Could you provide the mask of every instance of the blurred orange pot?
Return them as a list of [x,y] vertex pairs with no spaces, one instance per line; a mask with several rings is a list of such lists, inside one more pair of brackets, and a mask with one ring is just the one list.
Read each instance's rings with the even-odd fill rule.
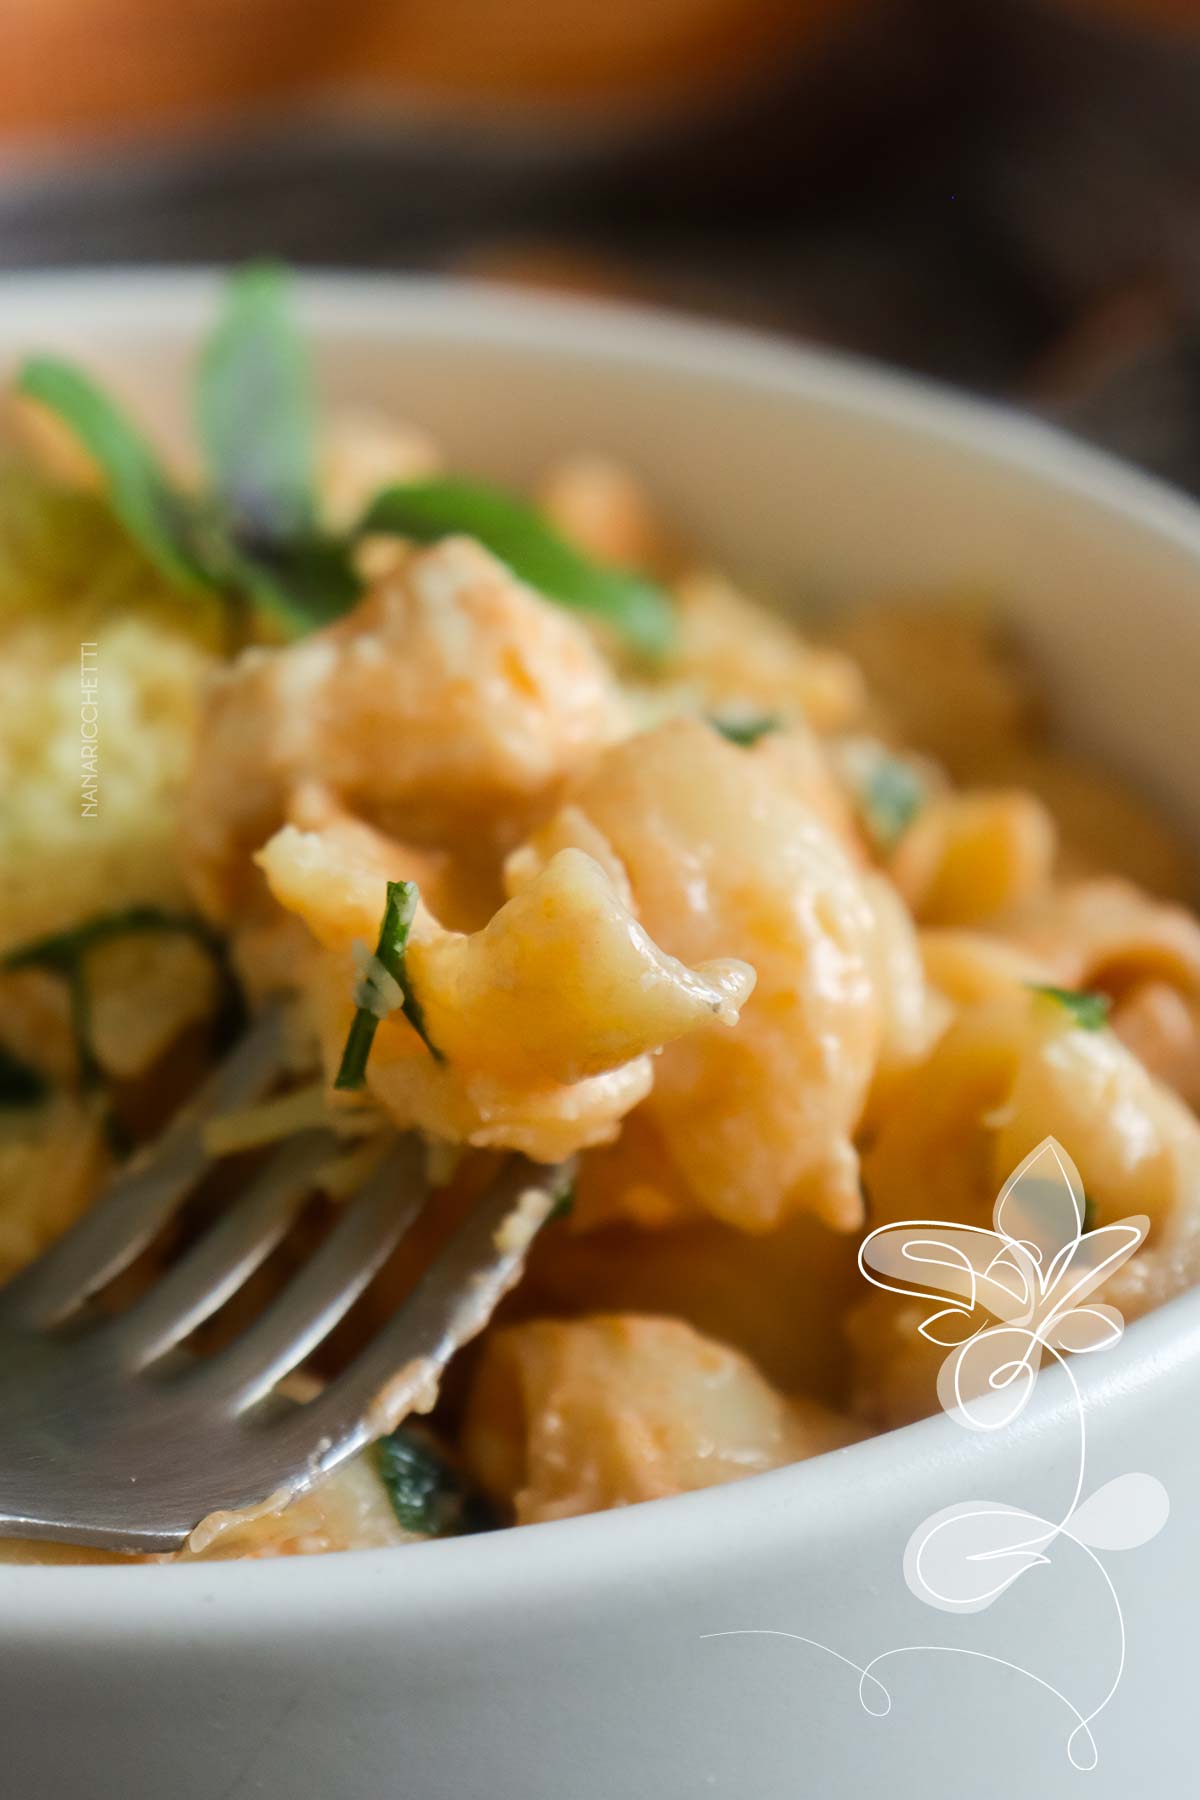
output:
[[417,0],[121,0],[0,0],[0,132],[37,137],[175,125],[237,116],[263,102],[345,93],[437,103],[466,98],[511,108],[530,103],[665,99],[730,85],[763,65],[824,39],[840,21],[871,8],[877,0],[556,0]]

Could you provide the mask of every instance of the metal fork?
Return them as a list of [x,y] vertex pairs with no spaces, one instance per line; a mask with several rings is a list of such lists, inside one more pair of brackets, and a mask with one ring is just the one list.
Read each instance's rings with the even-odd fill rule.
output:
[[[176,1550],[208,1514],[293,1498],[396,1423],[485,1319],[520,1270],[525,1242],[551,1209],[564,1172],[513,1157],[427,1269],[397,1313],[318,1397],[301,1406],[281,1399],[277,1384],[320,1344],[356,1300],[422,1210],[429,1192],[423,1148],[414,1137],[397,1137],[316,1253],[259,1317],[224,1349],[200,1359],[177,1349],[182,1340],[233,1295],[283,1237],[313,1189],[315,1173],[338,1145],[332,1132],[308,1131],[277,1147],[233,1206],[146,1293],[124,1311],[101,1316],[91,1298],[146,1247],[212,1163],[203,1143],[205,1122],[263,1096],[277,1082],[282,1066],[281,1020],[270,1012],[258,1022],[154,1147],[119,1174],[101,1201],[41,1258],[0,1289],[0,1535],[65,1540],[131,1552]],[[518,1208],[529,1229],[502,1229]]]

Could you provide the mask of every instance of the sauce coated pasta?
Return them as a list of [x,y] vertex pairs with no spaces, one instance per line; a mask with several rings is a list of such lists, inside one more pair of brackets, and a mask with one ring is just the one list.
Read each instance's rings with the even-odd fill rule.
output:
[[[129,1145],[148,1139],[217,1055],[230,1005],[286,1004],[292,1072],[288,1093],[218,1127],[217,1151],[249,1157],[279,1134],[320,1120],[344,1135],[345,1152],[282,1249],[190,1346],[203,1356],[269,1300],[397,1128],[425,1138],[445,1229],[472,1202],[502,1150],[575,1165],[573,1191],[533,1244],[525,1277],[451,1374],[437,1403],[285,1512],[246,1520],[184,1554],[270,1556],[412,1541],[487,1524],[536,1522],[702,1488],[834,1450],[935,1408],[937,1359],[910,1300],[864,1288],[854,1264],[863,1229],[916,1215],[985,1225],[1005,1177],[1048,1134],[1076,1161],[1096,1220],[1146,1213],[1150,1240],[1107,1291],[1132,1316],[1200,1279],[1200,939],[1185,852],[1144,802],[1053,748],[1029,667],[978,600],[905,598],[815,634],[694,558],[633,472],[595,455],[568,455],[526,502],[454,479],[441,450],[416,424],[358,414],[330,421],[315,450],[304,544],[275,542],[270,568],[231,522],[226,573],[184,582],[106,498],[103,470],[46,471],[13,436],[0,488],[0,1277],[25,1265],[92,1202]],[[99,818],[79,819],[68,701],[82,638],[96,647],[112,751]],[[305,1381],[318,1384],[400,1302],[419,1253],[403,1246]],[[371,953],[395,891],[408,896],[401,982]],[[368,1048],[346,1080],[353,1021],[366,1011]],[[75,1555],[10,1543],[8,1556]]]

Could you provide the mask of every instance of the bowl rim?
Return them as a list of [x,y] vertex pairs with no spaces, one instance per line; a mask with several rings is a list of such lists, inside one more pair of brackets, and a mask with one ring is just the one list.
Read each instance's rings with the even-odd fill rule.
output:
[[[770,1534],[783,1550],[815,1532],[852,1489],[863,1520],[893,1519],[897,1468],[926,1471],[960,1460],[964,1435],[949,1418],[937,1415],[793,1466],[646,1505],[468,1538],[320,1556],[177,1565],[0,1565],[5,1629],[31,1641],[111,1645],[115,1633],[162,1632],[187,1606],[197,1637],[255,1634],[334,1615],[357,1627],[367,1620],[496,1615],[543,1599],[568,1606],[592,1590],[696,1569],[724,1536]],[[359,329],[383,336],[478,341],[535,352],[547,347],[624,365],[669,369],[865,417],[956,448],[984,463],[1015,469],[1173,545],[1200,569],[1200,506],[1165,484],[1016,410],[844,352],[811,349],[768,333],[617,302],[542,295],[477,280],[297,269],[300,303],[313,338]],[[223,268],[124,267],[17,271],[0,290],[0,356],[20,338],[22,349],[59,323],[135,335],[140,325],[191,335],[208,319]],[[1200,1288],[1133,1322],[1117,1351],[1076,1377],[1088,1406],[1134,1401],[1152,1381],[1200,1361]],[[1065,1420],[1070,1395],[1060,1369],[1047,1372],[1016,1428],[1026,1444]]]

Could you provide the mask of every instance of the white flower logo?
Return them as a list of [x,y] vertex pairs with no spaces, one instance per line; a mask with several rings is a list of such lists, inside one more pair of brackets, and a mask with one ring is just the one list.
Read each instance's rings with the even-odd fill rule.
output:
[[970,1429],[996,1430],[1012,1422],[1025,1408],[1045,1352],[1082,1354],[1108,1348],[1120,1339],[1124,1320],[1114,1307],[1088,1300],[1139,1247],[1150,1226],[1144,1215],[1085,1231],[1086,1201],[1076,1166],[1054,1139],[1046,1138],[1008,1179],[994,1207],[994,1229],[922,1220],[882,1226],[868,1234],[859,1251],[860,1268],[874,1285],[898,1293],[944,1303],[918,1327],[924,1337],[951,1350],[939,1374],[938,1392],[943,1408]]
[[1136,1548],[1160,1531],[1169,1513],[1167,1494],[1155,1477],[1134,1471],[1115,1478],[1083,1499],[1087,1439],[1082,1400],[1065,1356],[1107,1350],[1121,1338],[1124,1322],[1117,1308],[1091,1297],[1134,1254],[1150,1229],[1145,1215],[1087,1231],[1085,1194],[1075,1166],[1060,1144],[1049,1137],[1026,1158],[1005,1184],[995,1205],[993,1230],[932,1221],[912,1221],[876,1228],[862,1243],[859,1260],[864,1274],[877,1287],[939,1303],[918,1329],[930,1341],[950,1350],[938,1376],[939,1399],[949,1415],[968,1429],[994,1432],[1012,1423],[1026,1406],[1045,1355],[1061,1366],[1073,1390],[1079,1426],[1079,1469],[1069,1507],[1057,1522],[999,1502],[964,1501],[940,1510],[917,1527],[905,1547],[904,1576],[911,1591],[928,1605],[958,1614],[985,1610],[1031,1568],[1048,1565],[1055,1540],[1066,1541],[1083,1551],[1112,1594],[1118,1637],[1117,1673],[1104,1697],[1085,1715],[1062,1695],[1078,1722],[1067,1743],[1070,1760],[1081,1769],[1094,1766],[1097,1754],[1089,1723],[1110,1700],[1124,1671],[1125,1627],[1114,1587],[1094,1551]]
[[1104,1585],[1111,1600],[1115,1629],[1114,1673],[1106,1689],[1086,1711],[1040,1673],[979,1648],[922,1642],[886,1648],[863,1664],[816,1639],[781,1630],[710,1633],[708,1637],[775,1636],[824,1652],[858,1672],[860,1705],[875,1716],[888,1714],[893,1700],[878,1671],[899,1657],[937,1653],[973,1657],[1014,1671],[1058,1698],[1075,1722],[1066,1743],[1068,1759],[1079,1770],[1095,1767],[1098,1752],[1090,1725],[1117,1692],[1126,1659],[1125,1625],[1115,1587],[1097,1552],[1134,1548],[1152,1538],[1165,1524],[1170,1504],[1163,1485],[1150,1474],[1130,1472],[1110,1480],[1085,1498],[1086,1428],[1082,1399],[1067,1356],[1106,1350],[1120,1339],[1124,1321],[1115,1307],[1092,1296],[1137,1251],[1150,1226],[1144,1215],[1088,1231],[1086,1200],[1077,1170],[1060,1144],[1047,1137],[1008,1179],[994,1207],[992,1230],[927,1219],[885,1225],[871,1232],[860,1247],[859,1266],[874,1286],[935,1305],[918,1329],[927,1340],[948,1349],[938,1377],[938,1393],[946,1413],[972,1431],[996,1431],[1013,1422],[1026,1406],[1044,1359],[1058,1363],[1071,1387],[1079,1430],[1079,1457],[1071,1501],[1058,1521],[1001,1502],[963,1501],[935,1512],[911,1533],[903,1558],[904,1581],[919,1600],[944,1612],[977,1613],[990,1606],[1031,1568],[1050,1566],[1053,1547],[1067,1544]]

